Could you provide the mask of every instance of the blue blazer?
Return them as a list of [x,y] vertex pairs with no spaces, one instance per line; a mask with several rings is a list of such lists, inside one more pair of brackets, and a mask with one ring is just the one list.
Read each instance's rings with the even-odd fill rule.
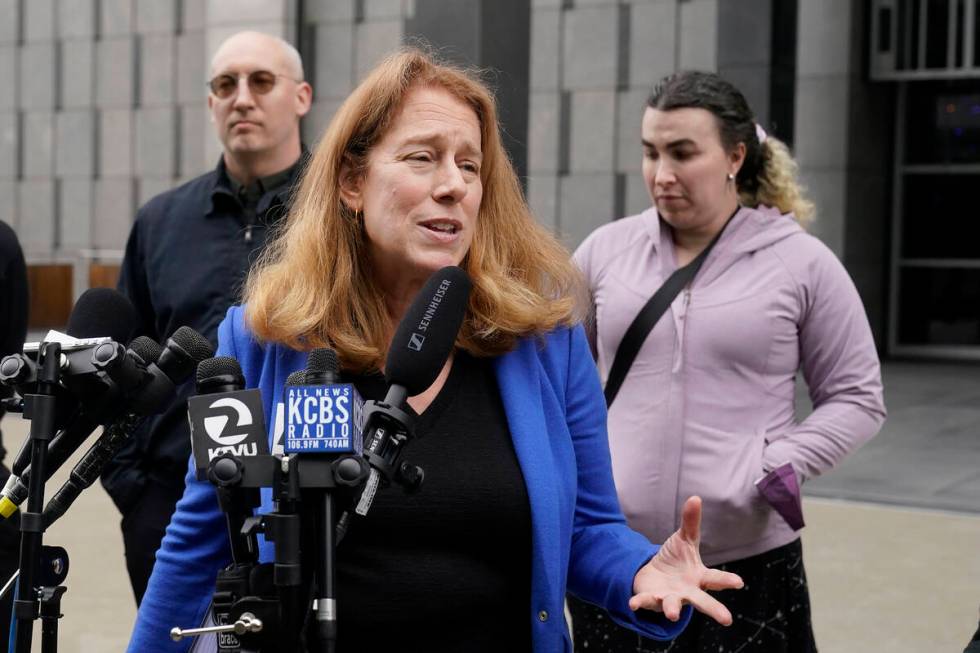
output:
[[[606,608],[614,620],[649,637],[660,639],[676,637],[690,618],[690,608],[686,608],[679,622],[639,619],[628,607],[635,572],[656,553],[658,547],[627,527],[616,498],[607,443],[605,402],[582,328],[560,329],[539,338],[523,339],[514,350],[494,360],[504,408],[530,501],[532,528],[531,602],[529,616],[535,653],[572,651],[563,611],[565,591]],[[184,492],[163,540],[128,650],[133,652],[186,651],[190,642],[172,643],[167,635],[172,626],[191,627],[201,624],[210,603],[217,571],[230,562],[228,536],[212,485],[195,480],[192,460]],[[259,345],[245,327],[243,308],[233,306],[219,328],[219,354],[239,359],[248,386],[261,388],[266,414],[274,416],[287,375],[306,366],[306,354],[278,345]],[[272,560],[272,544],[262,543],[260,558]],[[271,494],[265,491],[262,511],[271,511]],[[270,422],[270,446],[275,425]]]

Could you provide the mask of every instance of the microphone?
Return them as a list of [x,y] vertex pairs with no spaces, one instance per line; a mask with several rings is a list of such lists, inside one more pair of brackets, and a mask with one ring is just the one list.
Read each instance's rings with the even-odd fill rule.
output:
[[320,348],[312,350],[308,356],[307,367],[299,383],[290,383],[290,379],[297,381],[299,376],[290,375],[283,390],[286,415],[286,428],[284,438],[284,453],[289,454],[307,453],[326,454],[360,454],[362,450],[363,400],[352,383],[339,383],[339,367],[336,354],[332,349]]
[[70,314],[66,328],[66,333],[75,338],[82,339],[106,337],[117,342],[130,342],[136,335],[140,327],[141,319],[136,309],[129,299],[116,290],[108,288],[90,288],[81,294]]
[[[106,339],[118,342],[130,342],[141,321],[139,315],[130,300],[116,290],[105,288],[91,288],[81,294],[72,309],[66,329],[67,335],[72,339],[88,340],[95,339],[102,341]],[[0,377],[5,385],[13,385],[20,395],[30,392],[29,388],[36,380],[36,364],[26,356],[21,355],[22,362],[18,365],[5,359],[2,365],[4,372],[10,372]],[[31,448],[27,438],[15,459],[10,472],[19,477],[29,464]],[[25,353],[37,351],[40,343],[26,343],[24,349]],[[54,339],[62,335],[52,331],[46,339]],[[96,425],[92,426],[82,437],[86,437]]]
[[[45,481],[49,479],[99,425],[111,421],[111,411],[117,410],[120,398],[117,386],[99,398],[99,405],[88,405],[88,410],[77,411],[64,429],[49,443]],[[18,473],[12,473],[0,495],[0,517],[9,517],[27,499],[30,468],[28,464]],[[147,362],[152,362],[163,349],[144,335],[132,341],[130,350],[126,352],[127,362],[110,361],[114,364],[131,365],[144,368],[141,372],[146,373],[145,366]],[[111,341],[101,345],[110,347],[114,353],[116,347],[122,347]],[[143,378],[133,380],[138,385],[143,384]]]
[[260,390],[244,390],[245,381],[238,361],[230,356],[205,359],[198,365],[196,379],[197,396],[188,399],[192,446],[198,479],[207,478],[215,487],[221,509],[225,513],[233,561],[237,565],[253,564],[257,558],[257,548],[254,535],[242,533],[245,521],[261,503],[258,488],[241,488],[244,463],[234,456],[255,456],[268,454]]
[[[141,358],[138,366],[146,375],[135,392],[125,395],[126,402],[109,417],[112,421],[103,434],[73,469],[68,479],[46,506],[43,515],[47,527],[60,518],[84,489],[90,486],[97,480],[103,469],[147,416],[157,413],[176,395],[176,389],[189,375],[198,361],[195,357],[206,357],[213,353],[210,343],[202,336],[188,327],[180,327],[161,350],[159,345],[148,339],[138,338],[134,342],[137,351],[142,351],[144,356],[150,356],[159,351],[156,361],[145,362]],[[138,354],[130,351],[125,354],[139,358]]]
[[395,469],[403,446],[408,441],[413,421],[402,409],[408,396],[418,395],[431,386],[440,373],[453,348],[467,308],[472,285],[468,275],[459,267],[447,266],[434,273],[420,291],[398,326],[390,346],[385,365],[385,377],[390,386],[383,402],[368,402],[365,408],[367,424],[364,435],[364,456],[371,465],[371,473],[355,509],[358,515],[365,516],[369,510],[381,481],[390,482],[397,474],[409,490],[417,489],[425,476],[420,468],[407,464]]
[[188,417],[190,425],[192,451],[198,480],[207,480],[211,461],[224,454],[241,457],[249,457],[268,454],[268,447],[261,394],[258,389],[244,389],[245,381],[238,361],[230,357],[218,357],[201,361],[197,371],[197,396],[188,398]]

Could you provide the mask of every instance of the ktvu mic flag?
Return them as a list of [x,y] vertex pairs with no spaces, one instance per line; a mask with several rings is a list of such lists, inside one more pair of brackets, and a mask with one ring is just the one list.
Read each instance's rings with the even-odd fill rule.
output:
[[238,457],[249,457],[269,453],[261,392],[255,389],[193,396],[188,399],[188,416],[190,424],[192,449],[199,480],[205,480],[209,462],[221,454],[231,454]]
[[363,401],[353,384],[340,383],[328,385],[307,385],[285,386],[283,398],[286,415],[284,453],[316,453],[331,454],[362,453]]

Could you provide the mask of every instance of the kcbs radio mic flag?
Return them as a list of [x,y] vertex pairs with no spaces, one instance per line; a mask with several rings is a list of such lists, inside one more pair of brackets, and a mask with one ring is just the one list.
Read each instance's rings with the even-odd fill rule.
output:
[[288,454],[308,453],[327,454],[362,453],[363,408],[364,402],[352,383],[336,383],[327,385],[286,385],[283,392],[286,415],[284,452]]

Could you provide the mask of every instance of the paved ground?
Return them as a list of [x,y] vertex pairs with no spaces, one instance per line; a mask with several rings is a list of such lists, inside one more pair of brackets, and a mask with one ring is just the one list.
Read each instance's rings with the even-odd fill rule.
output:
[[980,514],[980,366],[972,364],[934,364],[893,362],[885,365],[883,372],[888,419],[881,433],[830,474],[809,482],[804,489],[806,495],[948,510]]
[[[980,366],[892,363],[885,367],[886,399],[891,414],[884,432],[833,473],[806,484],[804,505],[808,523],[803,539],[814,610],[814,625],[821,653],[888,651],[892,653],[961,652],[976,628],[980,586]],[[60,635],[60,653],[99,653],[123,650],[136,613],[125,572],[117,512],[98,484],[79,498],[69,514],[46,534],[45,542],[66,546],[72,558]],[[4,424],[8,447],[15,450],[26,433],[25,424],[10,418]],[[59,487],[65,472],[56,475],[51,487]],[[35,650],[40,650],[40,638],[35,635]]]

